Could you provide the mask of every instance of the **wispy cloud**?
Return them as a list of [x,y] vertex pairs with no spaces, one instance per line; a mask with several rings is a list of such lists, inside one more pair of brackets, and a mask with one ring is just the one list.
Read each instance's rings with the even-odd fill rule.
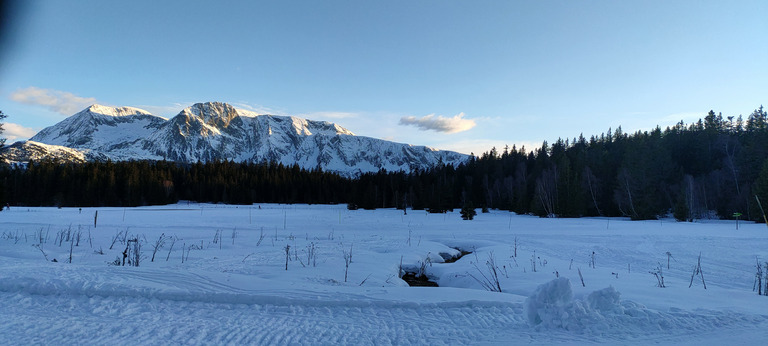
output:
[[479,157],[495,148],[498,154],[502,154],[506,145],[511,150],[514,144],[517,150],[521,150],[524,148],[526,153],[533,151],[541,147],[542,143],[538,143],[531,141],[523,141],[507,142],[502,140],[486,139],[464,139],[466,140],[435,142],[432,146],[442,150],[449,150],[461,153],[468,154],[472,153]]
[[184,109],[193,104],[191,103],[171,103],[173,104],[163,106],[153,105],[139,105],[134,107],[138,108],[143,109],[156,116],[169,117],[169,118],[174,116],[181,112]]
[[439,115],[431,114],[419,118],[412,116],[406,116],[401,118],[399,124],[404,125],[415,126],[419,129],[424,131],[429,130],[446,133],[456,133],[466,131],[476,126],[476,122],[473,120],[464,118],[465,114],[463,112],[449,118]]
[[686,123],[690,123],[695,122],[699,119],[705,117],[707,113],[705,112],[683,112],[681,113],[670,114],[663,117],[659,120],[666,123],[671,122],[678,122],[682,120]]
[[55,112],[65,115],[71,115],[83,109],[92,104],[97,103],[97,99],[90,97],[81,97],[68,92],[56,90],[33,87],[26,88],[17,90],[10,95],[11,100],[21,103],[27,104],[44,106]]
[[309,119],[318,119],[322,120],[329,119],[344,119],[355,118],[359,116],[359,113],[349,112],[341,112],[326,111],[322,112],[315,112],[303,114],[299,116]]
[[19,140],[24,140],[28,139],[33,136],[40,130],[37,129],[29,128],[13,123],[3,123],[3,136],[8,140],[5,144]]
[[257,104],[253,104],[249,102],[238,102],[236,103],[231,103],[235,108],[242,109],[260,114],[267,114],[276,115],[284,113],[280,111],[272,108]]

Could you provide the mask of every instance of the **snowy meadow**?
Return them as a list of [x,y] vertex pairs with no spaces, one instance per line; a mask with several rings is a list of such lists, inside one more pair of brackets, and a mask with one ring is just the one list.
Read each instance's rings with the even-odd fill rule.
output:
[[[240,206],[180,203],[175,205],[135,208],[14,208],[0,212],[0,344],[554,344],[764,344],[768,337],[768,297],[756,294],[756,263],[768,261],[768,228],[763,224],[726,221],[676,222],[672,220],[632,221],[616,218],[545,219],[499,211],[478,214],[474,221],[461,220],[458,211],[442,214],[389,209],[349,211],[344,205],[268,205]],[[411,281],[440,287],[410,287],[403,277]]]

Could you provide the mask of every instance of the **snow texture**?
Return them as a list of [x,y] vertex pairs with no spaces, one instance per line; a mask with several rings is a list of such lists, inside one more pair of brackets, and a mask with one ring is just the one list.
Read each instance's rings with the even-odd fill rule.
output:
[[[761,345],[768,339],[768,299],[753,292],[755,258],[768,259],[766,225],[742,223],[737,231],[730,221],[680,223],[668,220],[631,222],[623,219],[544,219],[495,211],[479,214],[474,221],[462,221],[458,213],[439,215],[410,210],[348,210],[342,205],[268,205],[238,206],[180,203],[175,205],[137,208],[13,208],[0,212],[0,344],[405,344],[538,344],[614,344]],[[403,271],[421,271],[442,287],[410,287],[398,277]],[[132,238],[139,239],[141,260],[138,267],[116,265]],[[486,291],[475,278],[489,275],[486,263],[494,258],[502,293]],[[708,289],[697,281],[689,288],[691,272],[700,252]],[[666,288],[656,287],[656,278],[648,273],[663,264]],[[152,261],[153,248],[159,238],[165,240]],[[459,249],[472,252],[451,263],[444,261],[460,255]],[[667,250],[676,258],[667,270]],[[596,254],[594,269],[589,264],[593,250]],[[582,272],[586,286],[582,286],[578,271]],[[352,259],[345,271],[345,258]]]

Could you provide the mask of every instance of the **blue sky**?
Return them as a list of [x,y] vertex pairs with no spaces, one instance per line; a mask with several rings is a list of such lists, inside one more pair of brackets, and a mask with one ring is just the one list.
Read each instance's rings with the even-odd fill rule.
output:
[[218,101],[271,114],[292,115],[335,122],[360,135],[479,154],[494,146],[515,145],[539,146],[542,141],[596,135],[621,125],[625,132],[694,121],[712,109],[725,115],[746,116],[768,99],[768,1],[219,1],[25,1],[13,7],[0,52],[0,110],[7,114],[5,136],[13,140],[24,139],[93,103],[141,108],[168,118],[195,102]]

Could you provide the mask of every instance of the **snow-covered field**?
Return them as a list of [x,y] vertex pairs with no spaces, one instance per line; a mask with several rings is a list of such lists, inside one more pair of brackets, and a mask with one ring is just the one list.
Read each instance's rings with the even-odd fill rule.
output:
[[[548,344],[625,344],[758,345],[768,341],[768,298],[754,293],[755,258],[768,259],[768,229],[765,225],[724,221],[678,223],[671,220],[634,222],[618,219],[543,219],[495,211],[464,222],[457,213],[439,214],[400,210],[348,211],[345,206],[270,205],[252,206],[184,204],[141,208],[14,208],[0,213],[0,344]],[[423,270],[441,287],[409,287],[397,274]],[[117,266],[129,241],[136,236],[141,244],[139,267]],[[495,260],[501,293],[484,290],[485,276],[494,284],[487,262]],[[458,249],[473,252],[450,264],[443,258],[458,255]],[[700,253],[702,271],[688,288]],[[166,238],[151,262],[154,246],[162,233]],[[662,269],[665,288],[657,287],[657,269]],[[286,246],[289,252],[286,271]]]

